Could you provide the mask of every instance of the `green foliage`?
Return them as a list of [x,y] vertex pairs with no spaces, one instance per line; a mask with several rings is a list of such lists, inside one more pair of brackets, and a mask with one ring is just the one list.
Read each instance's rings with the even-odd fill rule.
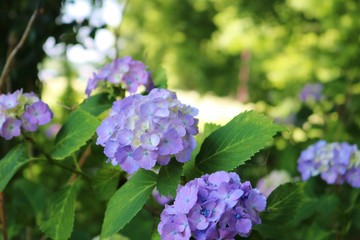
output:
[[[123,229],[119,232],[123,235],[127,237],[131,240],[132,239],[150,239],[154,231],[157,232],[156,229],[153,229],[154,224],[159,222],[159,221],[158,217],[156,217],[147,210],[146,209],[142,209],[136,214],[129,223],[125,225]],[[136,229],[136,231],[133,230]]]
[[90,98],[85,99],[83,103],[81,104],[79,108],[93,115],[97,116],[99,115],[108,109],[111,108],[112,104],[113,101],[109,100],[108,94],[106,93],[100,93],[95,95],[88,97]]
[[196,166],[201,170],[205,172],[213,172],[221,170],[229,171],[241,165],[267,144],[278,131],[284,130],[284,128],[272,123],[271,119],[261,114],[252,111],[248,111],[238,115],[225,125],[214,132],[208,137],[207,137],[202,145],[199,153],[196,157]]
[[48,214],[49,217],[43,222],[41,223],[40,228],[49,238],[61,240],[64,239],[69,239],[73,230],[74,219],[75,215],[75,207],[76,199],[78,188],[76,183],[72,183],[64,187],[57,192],[49,199]]
[[30,160],[30,158],[27,153],[25,144],[19,144],[10,151],[4,158],[0,160],[0,192],[2,192],[3,191],[10,180],[17,171],[20,168]]
[[118,168],[107,166],[100,168],[97,172],[92,182],[92,186],[95,192],[96,192],[96,196],[101,200],[107,200],[113,195],[117,188],[119,181],[120,176],[122,171]]
[[[18,191],[18,199],[14,200],[15,201],[19,201],[19,205],[26,207],[30,206],[30,209],[33,217],[34,215],[38,225],[41,222],[43,214],[44,207],[46,206],[47,196],[46,190],[45,190],[44,186],[38,183],[35,183],[30,181],[26,179],[17,179],[14,183],[14,189]],[[30,205],[23,204],[26,202],[30,203],[28,204]],[[24,217],[23,212],[21,216],[23,219]]]
[[100,123],[100,122],[96,117],[85,111],[81,109],[78,109],[70,114],[69,118],[64,124],[57,135],[55,140],[55,144],[51,153],[52,158],[60,160],[63,159],[79,149],[92,137]]
[[160,67],[153,72],[153,76],[155,76],[155,78],[153,80],[154,84],[156,88],[165,88],[165,90],[168,86],[168,81],[166,71],[164,68]]
[[292,182],[281,185],[273,191],[270,195],[267,200],[267,210],[261,214],[262,221],[264,224],[275,225],[280,225],[285,224],[292,220],[296,214],[299,208],[302,204],[304,197],[303,187],[303,183],[293,183]]
[[156,174],[150,171],[140,170],[130,178],[128,182],[123,185],[110,199],[105,212],[105,215],[101,233],[101,237],[104,238],[109,237],[122,229],[140,210],[144,205],[156,184],[156,180],[157,178]]
[[175,197],[176,193],[176,190],[180,182],[180,178],[182,173],[182,166],[183,164],[179,162],[174,159],[171,159],[170,163],[167,165],[161,167],[158,175],[157,182],[157,190],[158,188],[160,194],[164,196],[168,196],[170,195]]
[[210,134],[222,126],[216,124],[210,123],[205,123],[204,127],[204,131],[196,136],[196,140],[197,144],[196,147],[192,153],[192,155],[191,160],[185,163],[183,167],[183,174],[186,178],[188,180],[195,179],[193,178],[199,177],[202,175],[202,171],[197,168],[195,164],[195,158],[198,153],[199,153],[201,146],[201,145],[204,141]]

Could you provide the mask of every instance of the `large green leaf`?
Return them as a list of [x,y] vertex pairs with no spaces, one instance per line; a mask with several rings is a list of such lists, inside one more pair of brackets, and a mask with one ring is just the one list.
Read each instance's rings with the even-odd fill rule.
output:
[[222,126],[212,123],[205,123],[203,132],[195,137],[196,139],[196,143],[197,143],[196,147],[192,153],[192,155],[191,160],[185,163],[183,167],[183,174],[188,181],[201,176],[202,174],[203,176],[203,172],[196,167],[195,162],[195,158],[198,153],[199,153],[201,145],[204,141],[210,134]]
[[116,190],[118,185],[121,172],[120,168],[116,169],[114,167],[110,166],[106,166],[104,167],[99,169],[94,178],[92,182],[92,185],[97,197],[101,200],[106,200],[110,198],[114,193]]
[[141,169],[129,179],[129,181],[122,186],[111,198],[108,203],[102,228],[101,235],[102,238],[110,237],[112,235],[120,231],[141,209],[147,200],[152,191],[156,184],[157,176],[154,172],[146,171]]
[[49,218],[40,224],[40,228],[49,238],[59,240],[66,239],[70,238],[73,228],[75,213],[75,206],[78,186],[74,183],[64,187],[59,191],[54,194],[49,200],[49,204],[48,211]]
[[199,153],[196,157],[196,166],[201,170],[208,173],[222,170],[229,171],[241,165],[257,152],[266,146],[266,145],[278,131],[284,130],[284,128],[272,123],[272,120],[262,114],[257,113],[253,111],[246,111],[233,118],[229,123],[215,131],[208,137],[207,137],[202,145]]
[[180,178],[182,173],[182,164],[174,159],[171,159],[171,161],[168,165],[164,166],[161,167],[158,175],[157,182],[157,190],[158,188],[160,194],[164,196],[173,195],[175,198],[176,190],[180,182]]
[[287,223],[293,219],[297,214],[298,210],[302,204],[304,199],[304,190],[303,192],[304,184],[302,183],[296,183],[290,182],[279,186],[271,193],[267,200],[267,211],[261,213],[261,218],[263,223],[271,225],[281,225]]
[[79,109],[71,113],[66,123],[62,127],[56,137],[54,147],[51,153],[52,158],[57,159],[63,159],[70,155],[81,147],[87,143],[85,142],[92,137],[100,123],[100,122],[96,117],[89,113],[83,110]]
[[85,100],[80,106],[80,109],[85,111],[93,115],[97,116],[99,115],[108,109],[111,108],[113,100],[109,100],[109,94],[105,93],[99,93],[101,94],[94,95]]
[[28,162],[29,162],[30,158],[27,153],[25,144],[20,144],[12,149],[4,158],[0,160],[0,192],[2,192],[5,188],[8,183],[18,169]]

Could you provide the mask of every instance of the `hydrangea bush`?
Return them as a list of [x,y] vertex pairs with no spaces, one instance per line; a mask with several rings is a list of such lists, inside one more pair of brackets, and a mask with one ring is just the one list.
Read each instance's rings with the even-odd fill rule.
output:
[[[302,221],[312,222],[316,211],[342,196],[347,202],[346,215],[356,211],[360,170],[360,155],[356,145],[344,142],[327,143],[321,140],[302,151],[298,160],[298,168],[303,181],[297,181],[295,174],[283,181],[277,181],[281,174],[275,171],[267,180],[260,180],[257,189],[251,185],[263,176],[261,170],[251,176],[248,165],[261,169],[265,166],[257,161],[259,156],[272,150],[271,141],[275,135],[285,129],[263,114],[251,110],[240,113],[223,126],[206,123],[203,131],[199,132],[196,106],[188,106],[178,99],[176,93],[161,87],[166,79],[153,78],[144,63],[125,56],[106,65],[89,79],[82,102],[68,114],[67,118],[49,132],[31,133],[50,121],[54,115],[47,104],[43,102],[33,93],[24,93],[20,90],[0,95],[0,131],[1,141],[12,140],[13,148],[0,159],[0,204],[11,206],[4,210],[0,209],[3,239],[20,239],[24,230],[35,239],[47,238],[54,239],[103,239],[128,237],[132,239],[311,239],[302,236],[312,236],[309,228],[303,231],[309,235],[296,234],[295,228],[302,232]],[[326,184],[315,179],[318,174],[330,185],[320,188],[329,193],[333,185],[345,188],[348,194],[335,195],[329,199],[310,191],[313,185]],[[96,94],[90,94],[100,85],[111,90]],[[337,234],[339,238],[348,236],[354,228]],[[18,208],[24,221],[15,221]],[[289,162],[296,163],[296,157],[289,155]],[[339,223],[336,231],[344,226]],[[269,169],[275,163],[269,162]],[[14,194],[22,194],[17,199]]]

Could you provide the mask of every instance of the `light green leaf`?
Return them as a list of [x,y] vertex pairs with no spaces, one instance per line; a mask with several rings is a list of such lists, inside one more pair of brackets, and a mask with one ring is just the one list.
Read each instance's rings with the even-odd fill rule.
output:
[[183,167],[183,174],[188,181],[201,176],[203,173],[202,171],[198,169],[195,165],[195,158],[198,153],[199,153],[201,145],[206,138],[213,132],[222,126],[212,123],[205,123],[204,127],[204,131],[200,134],[196,135],[196,143],[197,143],[196,147],[192,153],[192,155],[191,160],[185,163]]
[[101,200],[106,200],[110,198],[114,193],[116,191],[119,180],[121,173],[120,167],[118,170],[109,166],[105,166],[107,167],[100,168],[96,174],[92,182],[92,185],[97,197]]
[[156,88],[167,88],[167,75],[165,69],[161,67],[159,67],[153,72],[152,76],[154,76],[153,81]]
[[48,211],[49,218],[40,224],[40,228],[46,235],[52,239],[60,240],[65,239],[69,239],[73,230],[74,219],[75,215],[75,206],[78,186],[74,183],[64,187],[59,191],[54,194],[49,200]]
[[161,167],[158,175],[157,182],[157,188],[160,194],[160,195],[167,196],[172,195],[174,198],[176,194],[176,190],[179,184],[181,175],[182,173],[182,166],[184,165],[174,159],[171,159],[170,163],[167,165]]
[[0,160],[0,192],[2,192],[3,191],[10,180],[19,168],[20,168],[25,164],[30,161],[30,157],[28,155],[26,150],[26,146],[24,144],[20,144],[15,147],[9,152],[6,154],[4,158]]
[[287,223],[293,219],[297,214],[298,210],[302,204],[304,199],[304,183],[298,183],[290,182],[279,186],[271,193],[267,200],[267,211],[261,212],[261,218],[263,223],[271,225],[281,225]]
[[51,157],[58,160],[63,159],[79,149],[81,147],[92,137],[100,123],[100,121],[94,116],[84,110],[78,109],[70,114],[69,118],[66,122],[62,127],[56,137],[54,147],[51,153]]
[[108,109],[111,108],[113,101],[109,100],[108,95],[107,93],[99,93],[101,94],[94,95],[84,100],[84,101],[80,106],[79,108],[95,116],[97,116],[99,115]]
[[110,198],[106,211],[101,233],[101,238],[109,237],[114,234],[120,231],[141,209],[147,200],[152,191],[156,184],[157,175],[153,172],[147,171],[141,169],[135,174]]
[[246,111],[233,118],[229,123],[215,131],[208,137],[207,137],[202,145],[199,153],[196,157],[196,166],[203,171],[209,173],[221,170],[229,171],[243,164],[253,156],[257,152],[266,146],[266,145],[278,131],[284,130],[284,128],[275,124],[273,124],[271,119],[262,114],[257,113],[253,111]]

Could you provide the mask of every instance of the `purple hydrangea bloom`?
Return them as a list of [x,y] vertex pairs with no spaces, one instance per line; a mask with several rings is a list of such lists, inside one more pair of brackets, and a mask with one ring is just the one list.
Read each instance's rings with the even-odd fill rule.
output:
[[116,85],[120,85],[130,93],[136,93],[139,86],[144,86],[147,92],[150,92],[151,89],[155,87],[152,81],[150,72],[146,71],[146,67],[142,62],[134,60],[129,56],[125,56],[124,58],[115,59],[112,63],[105,65],[96,75],[94,72],[93,76],[89,79],[85,92],[89,97],[91,93],[97,86],[99,82],[106,81]]
[[317,101],[321,100],[322,96],[323,85],[321,84],[308,84],[304,86],[300,93],[300,98],[302,102],[305,102],[310,100]]
[[112,109],[108,118],[104,119],[97,130],[97,144],[105,147],[104,152],[110,162],[114,165],[119,165],[127,172],[131,174],[140,168],[149,169],[153,168],[157,163],[161,165],[167,165],[173,155],[178,162],[185,162],[189,160],[191,156],[191,152],[196,146],[194,136],[198,131],[197,125],[198,120],[193,117],[198,114],[196,109],[185,105],[179,101],[174,93],[164,89],[154,89],[146,96],[135,94],[131,95],[121,100],[114,102]]
[[356,145],[351,145],[345,142],[341,143],[333,142],[335,143],[327,143],[323,140],[321,140],[310,146],[302,152],[298,160],[298,169],[301,175],[302,180],[307,180],[312,176],[316,176],[318,175],[329,184],[341,184],[346,181],[354,187],[358,187],[360,179],[356,174],[360,165],[360,161],[358,155],[358,150]]
[[31,131],[35,131],[37,126],[39,125],[43,125],[49,122],[53,118],[53,114],[51,110],[50,112],[49,109],[48,105],[41,101],[38,101],[28,106],[25,111],[22,117],[25,121],[34,126],[35,126],[35,129],[26,129],[24,125],[25,130]]
[[11,139],[20,135],[21,133],[20,126],[21,128],[21,121],[17,119],[13,118],[7,118],[5,122],[3,123],[0,134],[3,137],[7,140]]
[[348,169],[345,175],[346,180],[352,187],[356,188],[360,188],[360,153],[356,146],[356,148],[350,160],[350,165],[349,163]]
[[270,174],[260,179],[257,184],[256,188],[260,190],[266,197],[268,197],[272,191],[280,185],[285,183],[291,181],[291,177],[287,171],[281,170],[273,170]]
[[52,118],[53,114],[48,105],[43,102],[33,93],[23,93],[22,90],[18,90],[14,93],[4,94],[0,95],[0,136],[1,136],[8,140],[21,134],[21,126],[25,131],[29,131],[31,132],[36,131],[39,125],[43,125],[49,122]]
[[[161,220],[158,226],[158,230],[162,239],[169,239],[170,232],[174,237],[182,233],[183,239],[188,239],[192,236],[196,239],[233,239],[238,235],[244,237],[249,237],[253,225],[262,223],[258,213],[266,209],[266,198],[257,188],[252,188],[250,182],[241,183],[239,176],[235,173],[229,173],[221,171],[208,175],[204,175],[200,178],[195,179],[178,188],[176,197],[173,205],[166,205],[161,215]],[[181,228],[174,224],[176,218],[181,218],[183,223],[186,223],[186,229],[183,224]],[[190,230],[190,235],[188,232],[184,233],[183,229]]]

